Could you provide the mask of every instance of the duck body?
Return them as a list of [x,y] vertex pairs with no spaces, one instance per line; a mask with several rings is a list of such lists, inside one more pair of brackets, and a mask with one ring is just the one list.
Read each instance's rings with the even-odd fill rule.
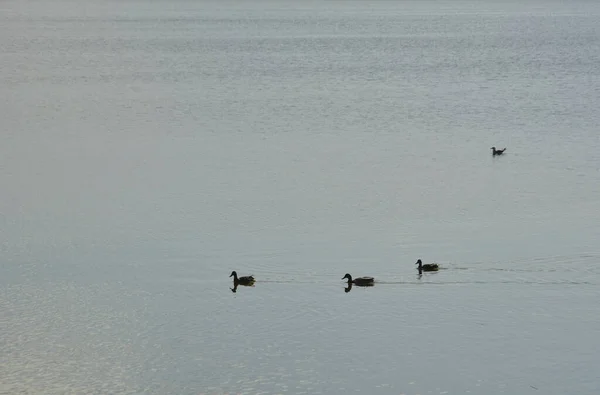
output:
[[347,273],[341,280],[346,279],[348,280],[348,284],[354,284],[358,286],[369,286],[374,285],[374,278],[372,277],[361,277],[355,278],[353,279],[351,275]]
[[496,147],[491,147],[492,151],[492,156],[501,155],[505,152],[506,148],[500,149],[496,149]]
[[419,260],[415,263],[418,265],[418,270],[421,271],[438,271],[439,269],[439,265],[435,263],[427,264],[423,264],[420,258]]
[[232,272],[229,277],[233,277],[234,279],[234,285],[252,285],[255,281],[254,277],[252,275],[250,276],[246,276],[238,277],[236,271],[232,271]]

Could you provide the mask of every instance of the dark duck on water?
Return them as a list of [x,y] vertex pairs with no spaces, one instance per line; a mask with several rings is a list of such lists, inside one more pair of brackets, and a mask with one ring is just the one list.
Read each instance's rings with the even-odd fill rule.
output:
[[342,279],[342,280],[347,279],[349,285],[352,284],[359,286],[370,286],[374,285],[374,278],[372,277],[361,277],[355,278],[353,279],[351,275],[347,273]]
[[500,149],[496,149],[496,147],[491,147],[492,151],[492,156],[501,155],[505,152],[506,148]]
[[240,285],[253,285],[255,281],[254,277],[252,275],[250,276],[246,276],[238,277],[236,271],[232,271],[232,272],[229,277],[233,277],[234,284],[235,286]]
[[415,263],[419,266],[418,267],[417,269],[421,272],[422,271],[438,271],[439,269],[439,265],[435,263],[427,264],[423,264],[420,258],[419,260]]

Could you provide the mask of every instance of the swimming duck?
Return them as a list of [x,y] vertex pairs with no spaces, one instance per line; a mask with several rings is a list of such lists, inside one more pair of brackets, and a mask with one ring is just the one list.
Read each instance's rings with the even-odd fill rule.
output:
[[494,156],[498,155],[502,155],[506,149],[507,148],[501,149],[496,149],[496,147],[491,147],[492,151],[492,155]]
[[243,276],[238,278],[237,273],[236,271],[232,271],[232,272],[229,277],[234,277],[234,286],[241,285],[252,285],[255,281],[254,277],[252,276]]
[[374,284],[374,278],[372,277],[361,277],[353,279],[351,275],[347,273],[341,280],[348,279],[348,284],[354,284],[358,286],[369,286]]
[[419,265],[418,268],[419,271],[438,271],[439,267],[439,265],[435,263],[427,264],[423,264],[420,258],[416,263],[416,264]]

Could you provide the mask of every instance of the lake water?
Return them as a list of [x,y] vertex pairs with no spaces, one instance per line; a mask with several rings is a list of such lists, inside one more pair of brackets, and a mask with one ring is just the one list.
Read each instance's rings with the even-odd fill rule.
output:
[[[591,1],[182,1],[7,0],[0,2],[0,132],[0,394],[120,393],[125,394],[343,394],[597,394],[600,387],[600,308],[600,5]],[[375,276],[375,287],[345,289],[342,275]],[[231,289],[230,271],[256,276],[255,286]],[[438,262],[443,270],[418,276],[415,261]],[[505,155],[492,158],[490,146],[507,147]]]

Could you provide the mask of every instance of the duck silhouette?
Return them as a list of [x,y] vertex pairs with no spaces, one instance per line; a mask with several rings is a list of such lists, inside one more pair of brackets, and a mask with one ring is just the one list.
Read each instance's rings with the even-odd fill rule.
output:
[[419,260],[415,263],[416,265],[417,263],[419,272],[426,271],[438,271],[439,269],[439,265],[435,263],[427,264],[423,264],[421,259],[417,259]]
[[374,278],[372,277],[361,277],[355,278],[353,279],[351,275],[347,273],[342,279],[342,280],[347,279],[350,287],[352,283],[353,284],[359,286],[370,286],[374,285]]
[[246,276],[238,277],[236,271],[232,271],[232,272],[229,277],[233,277],[234,286],[240,285],[249,286],[253,285],[255,281],[254,277],[252,275],[250,276]]
[[494,156],[498,155],[502,155],[506,149],[507,148],[500,149],[496,149],[496,147],[491,147],[492,151],[492,155]]

